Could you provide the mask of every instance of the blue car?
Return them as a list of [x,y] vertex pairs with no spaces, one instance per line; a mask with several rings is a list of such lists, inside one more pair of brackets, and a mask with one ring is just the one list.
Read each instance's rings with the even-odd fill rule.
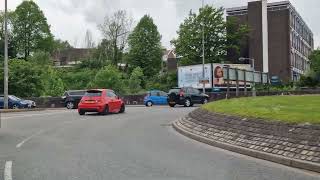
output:
[[148,92],[144,99],[144,104],[149,107],[153,105],[166,105],[167,103],[167,93],[163,92],[164,91],[154,90],[150,90],[152,91],[148,91]]
[[[8,97],[9,99],[8,104],[10,109],[14,109],[29,108],[34,108],[36,106],[35,103],[35,102],[28,100],[24,100],[12,95],[9,95]],[[4,107],[4,96],[2,95],[0,95],[0,109],[3,109]]]

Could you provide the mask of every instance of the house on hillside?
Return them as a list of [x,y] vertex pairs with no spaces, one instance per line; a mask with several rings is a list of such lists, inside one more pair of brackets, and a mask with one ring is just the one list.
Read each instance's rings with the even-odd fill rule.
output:
[[82,48],[72,48],[64,50],[55,52],[56,53],[53,53],[52,57],[54,61],[54,65],[57,67],[72,67],[73,65],[81,63],[82,60],[89,58],[91,50],[92,49]]
[[163,50],[163,54],[162,59],[163,63],[162,64],[162,71],[164,71],[165,69],[169,72],[172,72],[177,70],[177,60],[176,55],[174,50],[165,50],[167,49]]

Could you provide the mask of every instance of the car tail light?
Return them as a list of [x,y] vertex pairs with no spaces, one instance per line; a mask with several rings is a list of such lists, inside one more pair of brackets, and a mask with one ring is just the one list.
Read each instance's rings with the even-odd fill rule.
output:
[[101,103],[103,101],[99,100],[96,100],[97,103]]
[[180,90],[179,95],[181,97],[185,96],[184,95],[184,94],[183,90]]

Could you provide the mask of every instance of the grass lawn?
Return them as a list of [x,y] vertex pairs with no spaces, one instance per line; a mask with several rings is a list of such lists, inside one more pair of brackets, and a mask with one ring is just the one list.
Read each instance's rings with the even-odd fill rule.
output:
[[223,113],[247,117],[256,117],[265,119],[270,120],[278,120],[291,123],[303,123],[320,124],[320,96],[314,95],[307,95],[305,96],[279,96],[248,98],[242,98],[218,101],[207,104],[201,107],[210,111]]

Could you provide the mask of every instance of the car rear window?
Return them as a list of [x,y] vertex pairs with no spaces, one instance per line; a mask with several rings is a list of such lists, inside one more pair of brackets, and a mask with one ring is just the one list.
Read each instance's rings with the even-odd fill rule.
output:
[[95,97],[100,96],[102,95],[102,91],[94,90],[89,90],[91,91],[87,91],[85,94],[85,96],[91,97]]
[[181,88],[177,89],[179,88],[175,89],[171,89],[169,92],[169,94],[172,93],[179,93],[180,89]]
[[76,96],[81,96],[85,94],[87,92],[85,91],[69,91],[69,95],[73,96],[71,95]]

